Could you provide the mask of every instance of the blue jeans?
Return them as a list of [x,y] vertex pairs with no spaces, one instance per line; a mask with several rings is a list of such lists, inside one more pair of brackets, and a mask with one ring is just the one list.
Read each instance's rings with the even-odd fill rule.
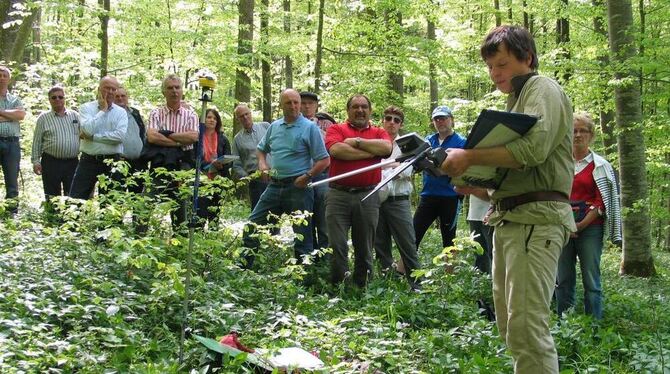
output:
[[[4,137],[0,139],[0,162],[4,176],[5,187],[6,191],[5,199],[12,199],[17,198],[19,194],[18,183],[18,178],[21,154],[20,153],[19,137]],[[17,204],[10,204],[9,210],[15,211]]]
[[251,207],[252,212],[259,201],[261,196],[267,187],[269,183],[258,180],[251,180],[248,185]]
[[593,315],[597,319],[602,319],[603,309],[600,269],[600,261],[602,252],[603,230],[603,225],[594,224],[589,226],[579,233],[577,238],[571,238],[568,243],[563,249],[559,258],[558,267],[556,295],[557,303],[557,311],[559,315],[564,311],[575,305],[576,267],[576,260],[579,259],[584,290],[584,303],[585,313]]
[[[249,224],[243,236],[243,246],[249,249],[257,250],[260,244],[258,239],[253,237],[254,229],[254,224],[258,225],[264,225],[268,223],[268,214],[280,215],[284,213],[290,214],[297,210],[312,212],[313,206],[313,193],[310,188],[302,189],[295,187],[292,182],[288,183],[278,183],[272,182],[268,186],[250,215],[249,219],[253,224]],[[308,225],[293,225],[294,232],[302,236],[302,240],[296,238],[294,244],[294,249],[295,257],[300,261],[302,256],[310,253],[313,249],[312,237],[309,222],[312,219],[308,219]],[[254,259],[253,254],[246,256],[246,268],[250,268],[253,264]]]

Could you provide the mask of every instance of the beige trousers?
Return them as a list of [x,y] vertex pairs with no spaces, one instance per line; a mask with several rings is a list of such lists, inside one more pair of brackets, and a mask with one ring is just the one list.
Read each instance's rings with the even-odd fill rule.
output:
[[558,355],[549,329],[550,305],[555,286],[558,258],[563,247],[569,238],[569,233],[563,225],[528,225],[505,221],[495,227],[494,236],[493,267],[493,293],[497,322],[500,334],[504,339],[514,359],[514,372],[518,374],[527,373],[531,374],[558,373]]

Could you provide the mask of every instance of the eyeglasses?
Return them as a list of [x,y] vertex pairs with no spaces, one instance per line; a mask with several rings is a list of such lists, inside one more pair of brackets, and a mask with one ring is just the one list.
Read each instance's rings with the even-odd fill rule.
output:
[[442,121],[447,119],[449,117],[447,116],[437,116],[433,118],[433,120],[438,121]]
[[60,95],[62,96],[58,96],[54,95],[55,96],[51,96],[50,99],[55,100],[57,99],[60,100],[64,99],[64,96]]
[[400,117],[388,115],[384,117],[384,120],[388,122],[392,121],[397,124],[398,124],[402,123],[402,119]]

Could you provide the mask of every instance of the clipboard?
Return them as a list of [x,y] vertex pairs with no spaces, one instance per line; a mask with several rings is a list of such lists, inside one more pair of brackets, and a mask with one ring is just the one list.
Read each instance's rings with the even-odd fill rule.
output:
[[[465,149],[486,148],[503,145],[523,136],[537,123],[538,117],[527,114],[483,109],[477,119],[466,140]],[[451,180],[455,186],[470,186],[497,189],[504,178],[508,169],[490,166],[474,165],[468,168],[464,174]]]
[[213,167],[213,164],[218,161],[225,165],[234,162],[235,160],[239,160],[239,156],[229,155],[222,155],[211,162],[207,164],[202,167],[202,170],[208,170]]

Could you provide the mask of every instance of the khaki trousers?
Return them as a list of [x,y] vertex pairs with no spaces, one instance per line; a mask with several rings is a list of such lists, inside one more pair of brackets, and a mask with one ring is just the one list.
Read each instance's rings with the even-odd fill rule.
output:
[[550,304],[556,281],[557,265],[561,250],[569,238],[569,233],[563,225],[529,225],[505,221],[495,227],[494,236],[493,267],[493,293],[497,322],[500,334],[504,339],[514,359],[514,372],[518,374],[523,373],[539,374],[548,373],[558,373],[558,356],[549,328]]

